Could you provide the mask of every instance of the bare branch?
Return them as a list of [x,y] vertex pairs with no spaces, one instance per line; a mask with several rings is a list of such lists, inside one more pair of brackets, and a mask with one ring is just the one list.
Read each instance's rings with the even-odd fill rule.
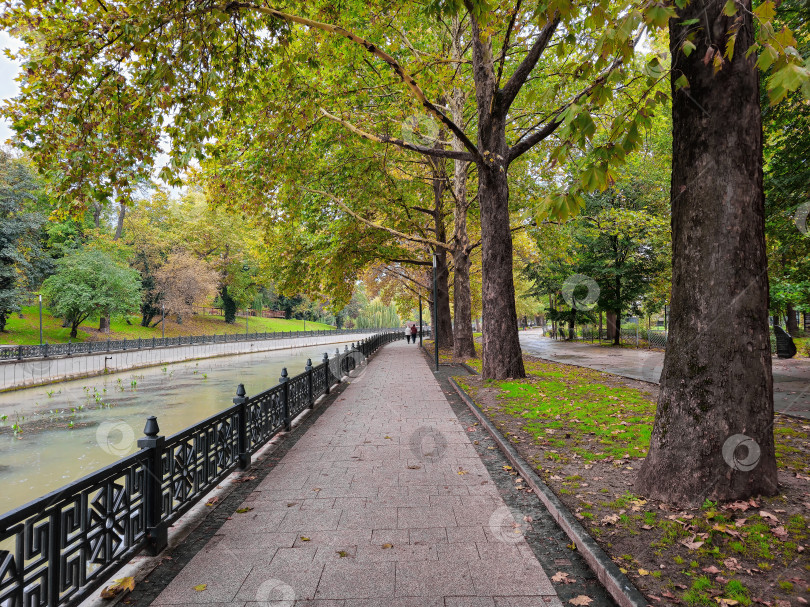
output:
[[550,41],[560,21],[560,15],[556,11],[551,20],[543,27],[534,43],[526,56],[500,92],[500,111],[505,115],[514,100],[527,79],[535,67],[540,57]]
[[363,138],[374,142],[393,145],[429,156],[466,160],[473,162],[475,161],[475,156],[468,152],[462,152],[433,148],[409,143],[386,135],[378,136],[367,132],[338,117],[331,114],[324,109],[320,108],[321,113],[328,118],[343,125],[346,129]]
[[496,87],[499,87],[502,75],[506,57],[509,46],[509,41],[522,1],[523,0],[518,0],[513,13],[510,19],[505,35],[501,51],[501,55],[499,59],[499,63],[498,72],[496,80]]
[[367,226],[384,231],[406,240],[413,242],[417,242],[449,250],[453,250],[450,245],[431,239],[406,234],[393,229],[373,222],[363,217],[349,208],[345,203],[335,196],[327,192],[321,190],[306,188],[302,188],[307,191],[318,194],[330,199],[334,202],[350,215]]
[[342,27],[320,22],[289,14],[267,7],[259,6],[247,3],[232,2],[222,9],[229,12],[235,9],[243,9],[252,10],[275,17],[284,21],[296,23],[312,28],[342,36],[366,49],[370,53],[377,57],[389,65],[413,95],[426,110],[458,137],[475,157],[479,157],[479,151],[475,145],[460,128],[435,105],[429,101],[424,93],[411,75],[399,64],[395,58],[379,48],[371,42]]
[[517,142],[515,145],[510,148],[507,159],[507,165],[521,155],[552,134],[562,123],[561,116],[565,110],[578,101],[589,94],[598,86],[604,83],[610,75],[612,71],[619,67],[623,62],[621,58],[617,58],[602,74],[588,86],[566,103],[555,113],[555,117],[541,129]]

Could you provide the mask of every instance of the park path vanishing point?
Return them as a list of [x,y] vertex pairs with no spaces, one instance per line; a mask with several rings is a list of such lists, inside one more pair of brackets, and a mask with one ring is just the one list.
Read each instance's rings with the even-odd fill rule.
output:
[[551,583],[525,539],[516,533],[514,522],[493,481],[417,347],[398,341],[382,349],[360,377],[356,378],[285,455],[241,506],[253,510],[234,514],[159,595],[152,605],[206,604],[341,607],[562,607]]

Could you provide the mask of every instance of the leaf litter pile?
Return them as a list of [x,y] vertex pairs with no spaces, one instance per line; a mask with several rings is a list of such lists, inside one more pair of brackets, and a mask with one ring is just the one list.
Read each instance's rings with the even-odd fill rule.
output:
[[[544,361],[524,355],[527,376],[525,380],[482,381],[479,375],[455,378],[625,573],[653,605],[718,606],[729,605],[784,607],[810,604],[810,441],[810,421],[777,414],[774,428],[781,494],[775,497],[719,504],[706,501],[701,508],[686,510],[643,499],[633,493],[633,482],[647,450],[654,418],[658,386],[592,370]],[[465,362],[480,370],[480,360],[472,359]],[[559,577],[552,582],[563,585],[567,580]]]

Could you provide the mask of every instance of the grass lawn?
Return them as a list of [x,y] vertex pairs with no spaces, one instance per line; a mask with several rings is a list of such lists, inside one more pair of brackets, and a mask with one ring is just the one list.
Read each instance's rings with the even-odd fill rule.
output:
[[[702,508],[682,509],[644,499],[632,491],[638,468],[647,451],[655,412],[658,386],[583,368],[549,362],[524,355],[527,379],[483,382],[479,376],[460,377],[456,379],[607,552],[653,604],[698,606],[763,604],[778,607],[803,604],[810,600],[810,448],[810,421],[777,414],[774,425],[781,495],[723,504],[705,502]],[[480,370],[480,358],[464,361]],[[443,352],[441,359],[449,359],[449,352]]]
[[[110,333],[99,333],[98,328],[99,318],[88,320],[79,327],[78,337],[72,341],[103,341],[109,339],[129,339],[161,337],[161,326],[151,327],[140,327],[141,317],[133,315],[125,318],[112,318]],[[235,324],[225,324],[223,316],[194,315],[186,318],[181,325],[167,317],[165,335],[169,337],[208,334],[236,334],[245,332],[245,317],[237,317]],[[9,318],[4,332],[0,333],[0,343],[5,344],[23,345],[39,343],[39,323],[38,306],[22,306],[22,319],[16,313]],[[248,321],[248,331],[257,332],[310,330],[330,330],[335,328],[321,323],[297,320],[274,319],[251,317]],[[55,318],[43,310],[43,339],[49,343],[63,343],[68,341],[71,328],[62,328],[61,319]]]

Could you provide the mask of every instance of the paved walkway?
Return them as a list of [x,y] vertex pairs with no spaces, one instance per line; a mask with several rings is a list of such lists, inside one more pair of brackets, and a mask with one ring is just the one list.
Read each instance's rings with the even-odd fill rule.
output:
[[[538,330],[520,332],[521,347],[524,351],[535,356],[557,362],[581,366],[654,383],[659,383],[664,357],[663,352],[642,349],[616,348],[594,345],[584,342],[566,342],[543,337]],[[810,360],[805,358],[779,359],[774,356],[772,365],[774,378],[774,404],[776,410],[794,415],[810,418]]]
[[242,505],[253,510],[234,514],[154,601],[154,605],[215,603],[241,606],[250,604],[325,607],[562,607],[543,568],[521,534],[490,475],[417,347],[398,341],[382,349],[367,368],[316,421],[280,461]]

